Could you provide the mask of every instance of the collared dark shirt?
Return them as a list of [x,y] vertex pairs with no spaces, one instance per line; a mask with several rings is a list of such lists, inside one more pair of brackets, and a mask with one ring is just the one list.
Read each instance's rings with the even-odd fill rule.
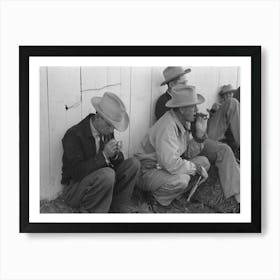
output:
[[[62,140],[63,147],[64,151],[62,161],[63,161],[62,172],[62,177],[61,184],[68,184],[72,180],[79,183],[82,179],[86,176],[92,172],[101,168],[108,166],[105,159],[101,149],[97,154],[95,140],[92,134],[90,126],[90,118],[94,116],[94,114],[90,114],[84,119],[76,125],[70,128],[65,134]],[[116,160],[110,160],[113,167],[114,166],[120,164],[124,159],[123,154],[120,152]],[[105,143],[114,138],[114,133],[105,137]]]
[[169,110],[171,108],[166,107],[165,105],[171,98],[170,94],[167,91],[159,97],[156,103],[155,112],[156,118],[157,120],[165,114],[165,112]]

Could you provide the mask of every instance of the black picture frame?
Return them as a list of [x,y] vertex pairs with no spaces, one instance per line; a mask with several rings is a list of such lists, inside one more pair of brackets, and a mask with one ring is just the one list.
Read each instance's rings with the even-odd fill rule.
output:
[[[64,233],[84,232],[99,233],[209,233],[257,233],[261,232],[261,46],[19,46],[19,109],[20,131],[20,233],[39,233],[43,232]],[[29,59],[36,56],[148,56],[246,56],[251,58],[251,183],[251,223],[33,223],[29,221]]]

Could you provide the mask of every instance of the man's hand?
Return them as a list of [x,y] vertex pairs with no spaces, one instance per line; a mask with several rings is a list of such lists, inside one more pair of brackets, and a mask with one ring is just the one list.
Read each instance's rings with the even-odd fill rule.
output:
[[206,181],[208,177],[208,174],[206,170],[203,166],[199,165],[196,165],[197,170],[197,174],[198,174],[202,177],[202,181],[201,179],[200,184]]
[[115,139],[110,140],[104,147],[104,150],[103,151],[107,158],[110,158],[115,156],[118,151],[118,147],[117,142]]
[[201,116],[197,116],[195,124],[196,134],[195,136],[200,139],[201,139],[205,136],[207,128],[207,119],[206,119]]

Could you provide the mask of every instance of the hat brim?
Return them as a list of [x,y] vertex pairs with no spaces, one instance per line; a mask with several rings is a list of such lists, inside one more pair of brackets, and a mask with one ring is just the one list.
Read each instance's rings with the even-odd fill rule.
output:
[[166,80],[163,82],[162,82],[160,86],[166,85],[166,84],[175,79],[178,78],[183,75],[192,71],[191,70],[190,68],[187,69],[185,69],[184,72],[183,72],[176,76],[168,80]]
[[112,120],[102,109],[99,104],[102,98],[100,97],[93,97],[91,100],[91,102],[96,111],[97,112],[117,130],[120,132],[122,132],[126,130],[129,124],[129,118],[128,114],[124,111],[122,114],[122,120],[119,122]]
[[231,93],[235,93],[236,92],[240,89],[238,88],[234,89],[233,89],[222,92],[221,90],[219,93],[219,95],[222,96],[225,94],[233,92]]
[[179,104],[174,102],[174,100],[170,99],[165,105],[166,107],[171,108],[176,108],[195,105],[201,104],[205,102],[205,98],[202,95],[198,94],[197,95],[197,102],[188,102],[184,103],[184,102]]

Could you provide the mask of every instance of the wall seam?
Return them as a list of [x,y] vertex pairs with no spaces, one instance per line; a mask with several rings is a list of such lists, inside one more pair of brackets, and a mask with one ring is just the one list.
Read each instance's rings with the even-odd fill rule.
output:
[[48,118],[48,129],[49,151],[49,181],[51,178],[51,141],[50,136],[51,132],[50,127],[50,107],[49,102],[50,104],[49,99],[49,80],[48,71],[48,67],[46,67],[46,78],[47,94],[47,102]]
[[[132,107],[131,103],[132,97],[131,99],[132,91],[132,69],[131,67],[129,68],[130,72],[130,78],[129,76],[130,82],[129,98],[129,109],[130,123],[131,125],[131,105]],[[128,151],[128,157],[130,157],[130,153],[131,137],[131,126],[129,126],[129,136]]]
[[82,68],[80,65],[80,98],[81,110],[80,115],[81,113],[81,121],[83,116],[82,114],[83,110],[82,95],[83,94],[82,91]]

